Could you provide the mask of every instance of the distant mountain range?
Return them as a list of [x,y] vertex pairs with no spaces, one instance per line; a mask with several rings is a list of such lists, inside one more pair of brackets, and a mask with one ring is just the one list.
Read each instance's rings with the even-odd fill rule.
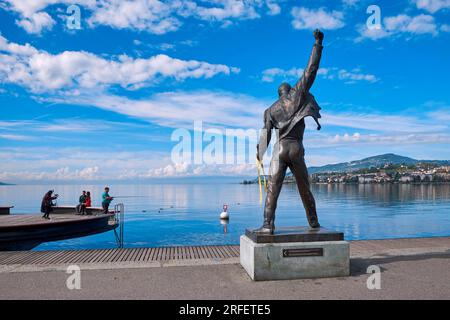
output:
[[315,167],[309,167],[308,171],[311,175],[312,173],[333,172],[343,172],[352,171],[374,167],[381,167],[387,164],[402,165],[413,165],[419,163],[433,163],[439,165],[450,165],[450,160],[419,160],[403,156],[398,155],[391,153],[386,153],[388,154],[383,154],[349,162],[346,162]]

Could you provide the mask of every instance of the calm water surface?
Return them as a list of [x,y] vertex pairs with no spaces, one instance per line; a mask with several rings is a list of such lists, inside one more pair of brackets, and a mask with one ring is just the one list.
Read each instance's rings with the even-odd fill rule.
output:
[[[206,182],[191,184],[181,184],[111,185],[111,195],[140,196],[135,198],[116,199],[125,204],[125,247],[184,245],[238,244],[240,235],[249,227],[257,227],[261,224],[263,207],[259,202],[258,185],[242,185],[235,183],[226,183]],[[313,191],[316,198],[320,223],[325,227],[344,232],[346,239],[373,239],[407,237],[440,236],[450,236],[450,185],[313,185]],[[14,204],[13,213],[37,213],[44,193],[52,187],[60,194],[59,205],[75,205],[81,190],[91,190],[94,206],[100,206],[102,185],[60,185],[56,186],[34,185],[17,185],[15,186],[0,186],[0,204]],[[285,185],[280,196],[277,212],[276,226],[306,225],[307,221],[295,185]],[[116,246],[113,231],[102,234],[40,245],[34,250],[97,248],[112,248]],[[221,224],[219,217],[224,202],[229,205],[230,220],[228,225]]]

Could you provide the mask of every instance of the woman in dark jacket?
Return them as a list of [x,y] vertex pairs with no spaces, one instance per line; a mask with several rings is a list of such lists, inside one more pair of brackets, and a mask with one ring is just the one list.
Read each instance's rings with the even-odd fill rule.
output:
[[56,200],[58,196],[56,193],[53,197],[53,190],[49,190],[44,196],[42,200],[41,207],[41,212],[44,213],[43,217],[41,218],[50,219],[49,215],[52,210],[53,201],[55,198]]

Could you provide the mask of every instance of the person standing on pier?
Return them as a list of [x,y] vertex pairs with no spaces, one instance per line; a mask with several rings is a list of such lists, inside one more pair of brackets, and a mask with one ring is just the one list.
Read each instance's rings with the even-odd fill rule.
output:
[[50,219],[49,215],[52,210],[53,203],[53,199],[54,200],[58,198],[58,194],[55,194],[53,197],[53,190],[49,190],[44,196],[42,200],[41,207],[41,212],[44,213],[44,214],[42,218],[46,219]]
[[109,206],[111,202],[114,198],[109,195],[109,187],[105,187],[104,192],[102,195],[102,203],[103,213],[106,214],[109,212]]

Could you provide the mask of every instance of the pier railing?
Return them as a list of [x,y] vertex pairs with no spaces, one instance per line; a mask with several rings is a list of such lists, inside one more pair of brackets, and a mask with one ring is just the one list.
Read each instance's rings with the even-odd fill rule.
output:
[[114,229],[114,231],[116,239],[117,244],[119,248],[123,248],[124,236],[124,207],[123,203],[119,203],[114,206],[114,217],[115,223],[118,227]]

